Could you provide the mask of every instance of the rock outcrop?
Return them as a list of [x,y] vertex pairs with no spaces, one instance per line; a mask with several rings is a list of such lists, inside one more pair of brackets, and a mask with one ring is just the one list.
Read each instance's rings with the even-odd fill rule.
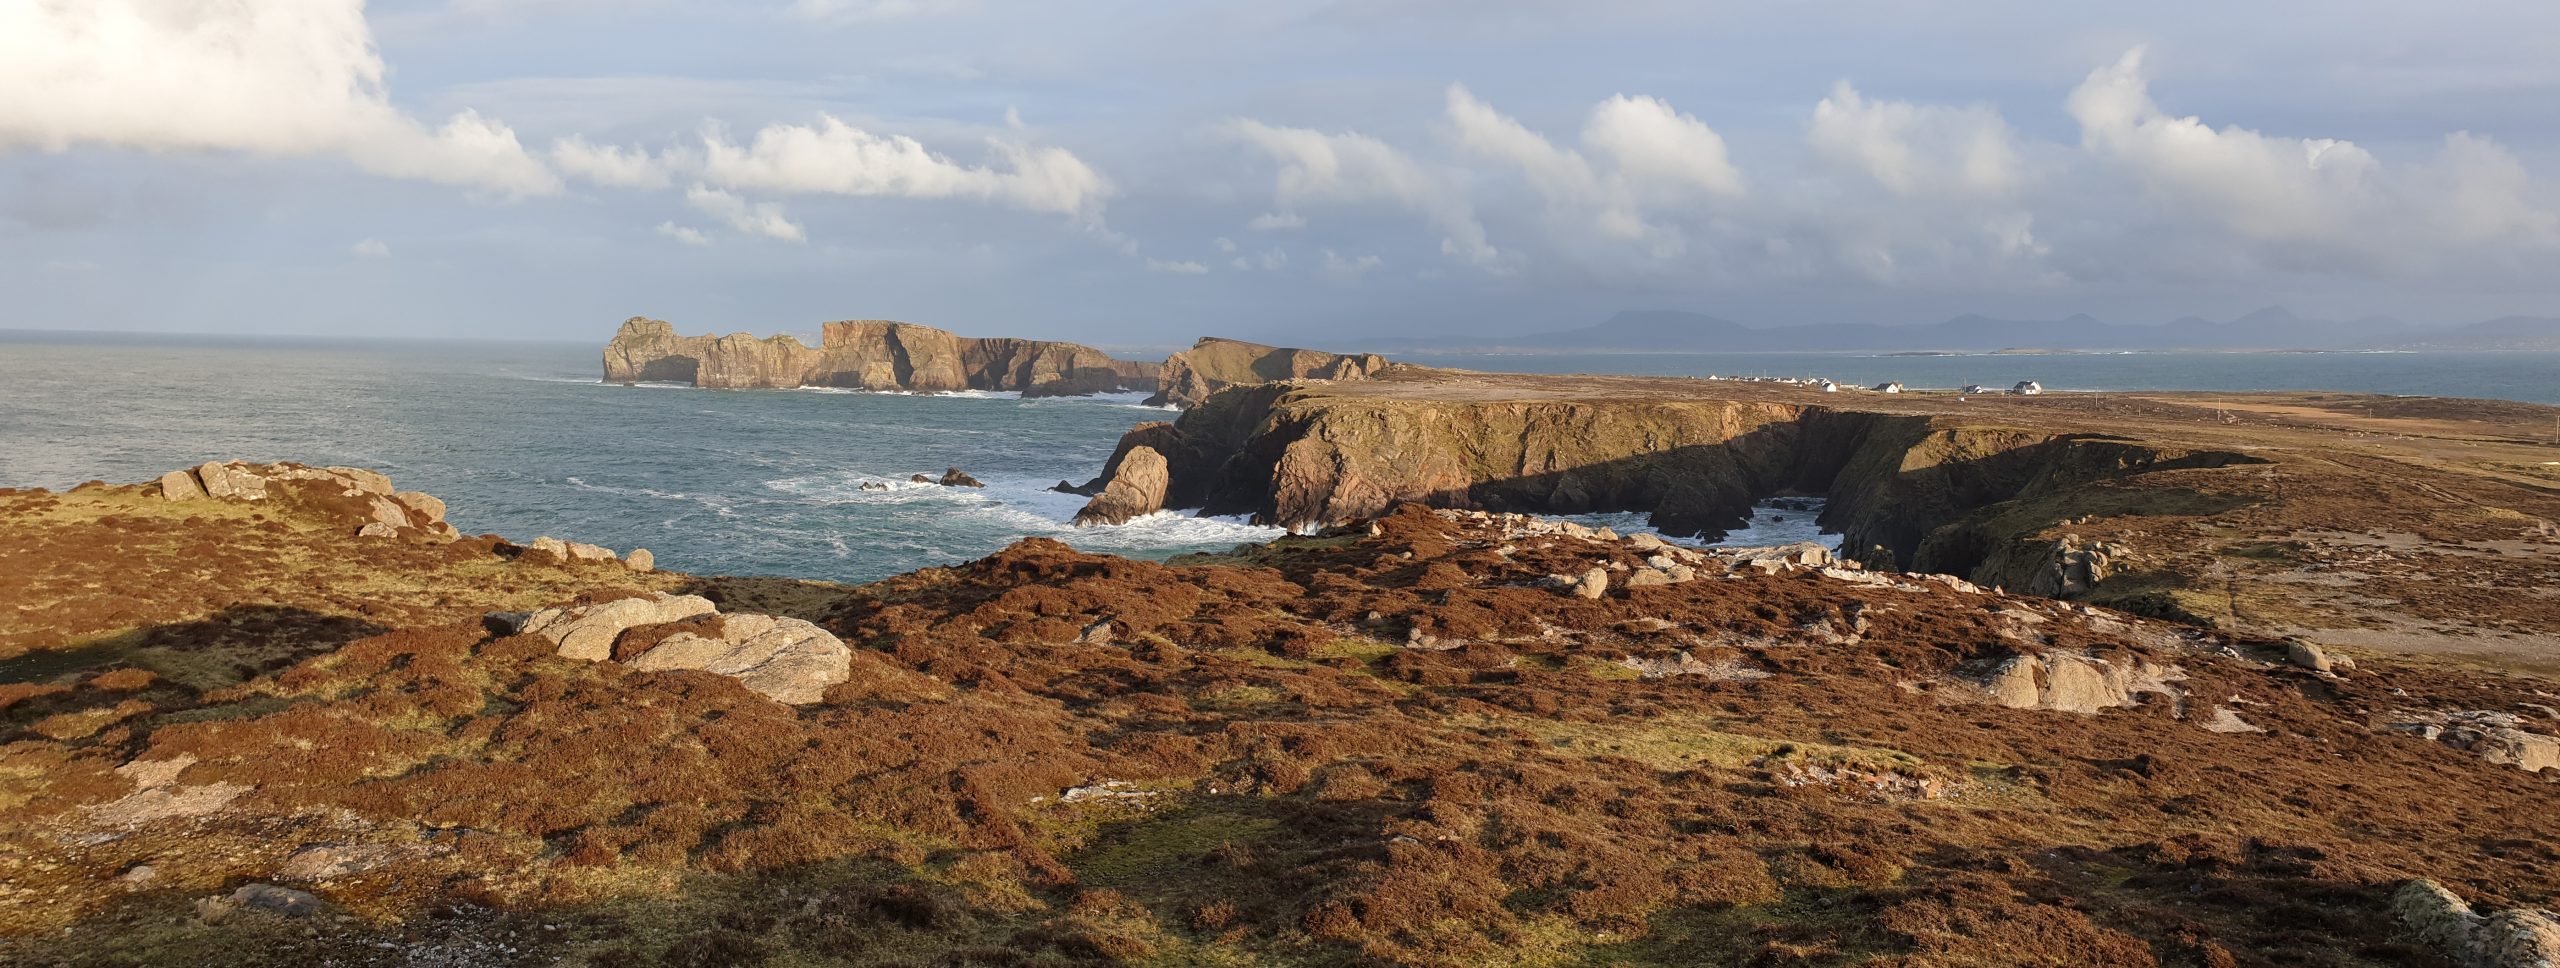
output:
[[1156,380],[1147,363],[1116,360],[1099,350],[1073,343],[1009,338],[964,337],[931,327],[886,320],[837,321],[823,324],[820,346],[810,347],[787,335],[761,339],[745,332],[723,336],[681,336],[665,321],[636,317],[626,321],[602,353],[605,382],[675,382],[710,388],[791,388],[809,386],[930,393],[971,390],[1020,392],[1026,396],[1060,396],[1153,389]]
[[293,490],[301,498],[322,503],[356,522],[357,533],[364,537],[391,537],[410,529],[444,539],[458,538],[458,531],[443,519],[447,508],[442,500],[419,491],[396,491],[388,477],[378,472],[352,467],[313,467],[290,463],[259,465],[237,461],[209,462],[195,468],[168,472],[157,479],[161,497],[169,501],[213,500],[247,502],[267,501],[281,490]]
[[1191,349],[1171,355],[1159,371],[1156,393],[1148,405],[1192,407],[1228,386],[1305,379],[1349,380],[1366,378],[1386,368],[1387,360],[1376,354],[1340,354],[1315,350],[1276,347],[1210,336],[1197,341]]
[[1104,487],[1073,519],[1074,526],[1117,525],[1164,508],[1169,478],[1165,459],[1151,447],[1140,445],[1131,449],[1123,456]]
[[[747,688],[786,704],[805,704],[819,701],[827,687],[847,681],[852,653],[837,637],[804,620],[751,613],[720,613],[710,601],[699,596],[658,594],[585,606],[544,609],[514,621],[512,616],[491,616],[502,626],[513,624],[515,633],[537,636],[553,643],[562,657],[587,661],[615,660],[644,671],[700,670],[734,678]],[[654,626],[680,626],[677,630],[654,638],[634,636]]]
[[2463,968],[2553,968],[2560,963],[2560,921],[2548,911],[2516,907],[2484,915],[2454,893],[2433,881],[2420,879],[2405,884],[2392,896],[2392,909],[2410,936]]

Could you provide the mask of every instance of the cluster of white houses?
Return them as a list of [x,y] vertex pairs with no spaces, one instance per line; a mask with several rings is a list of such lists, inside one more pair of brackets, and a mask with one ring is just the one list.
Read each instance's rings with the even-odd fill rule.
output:
[[[1768,383],[1808,386],[1825,393],[1841,392],[1843,385],[1833,380],[1816,378],[1741,376],[1725,376],[1709,374],[1705,380]],[[2017,383],[2005,392],[2010,395],[2036,395],[2044,392],[2041,384],[2031,379]],[[1897,381],[1888,381],[1864,389],[1874,392],[1896,394],[1905,392],[1905,385]],[[1958,392],[1970,395],[1992,394],[1996,392],[1980,384],[1969,384]],[[1853,386],[1848,389],[1861,389]]]

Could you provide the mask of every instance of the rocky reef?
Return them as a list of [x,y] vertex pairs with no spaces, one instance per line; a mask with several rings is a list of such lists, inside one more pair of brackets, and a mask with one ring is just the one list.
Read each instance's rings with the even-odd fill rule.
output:
[[1385,370],[1388,361],[1375,354],[1341,354],[1315,350],[1275,347],[1231,339],[1204,337],[1191,348],[1171,355],[1163,364],[1150,405],[1188,407],[1196,406],[1214,393],[1231,386],[1304,379],[1359,380]]
[[1065,396],[1155,389],[1155,367],[1138,361],[1117,360],[1098,350],[1074,343],[1008,338],[961,337],[940,329],[895,321],[867,320],[825,322],[819,347],[812,348],[787,335],[762,338],[743,333],[720,336],[681,336],[665,321],[636,317],[626,321],[602,353],[605,382],[676,382],[711,388],[791,388],[808,386],[931,393],[974,390],[1019,392],[1026,396]]
[[[0,785],[0,961],[11,964],[1162,965],[1979,965],[2544,964],[2552,954],[2560,768],[2538,751],[2560,733],[2551,678],[2420,655],[2330,649],[1835,559],[1820,546],[1716,550],[1529,515],[1400,504],[1320,532],[1160,563],[1082,553],[1047,539],[865,586],[641,571],[581,544],[450,535],[418,524],[363,537],[380,484],[354,469],[221,464],[185,475],[206,497],[173,482],[1,493]],[[1154,454],[1141,444],[1121,457],[1134,489]]]

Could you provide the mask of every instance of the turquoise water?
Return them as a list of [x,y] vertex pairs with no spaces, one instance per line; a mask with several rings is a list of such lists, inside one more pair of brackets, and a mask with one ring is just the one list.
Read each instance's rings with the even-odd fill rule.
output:
[[[125,341],[0,332],[0,486],[66,487],[92,478],[129,483],[219,457],[367,466],[448,500],[456,527],[523,540],[542,534],[655,552],[662,566],[686,571],[860,580],[983,556],[1025,535],[1051,536],[1088,549],[1151,557],[1226,547],[1279,534],[1238,521],[1161,514],[1117,528],[1075,529],[1066,524],[1083,499],[1043,490],[1061,480],[1092,477],[1126,428],[1173,414],[1137,405],[1137,397],[1031,400],[988,394],[934,397],[825,391],[728,391],[599,385],[594,345],[524,343],[287,342],[233,339]],[[2256,385],[2500,396],[2560,403],[2560,355],[2404,355],[1882,358],[1838,356],[1415,357],[1416,361],[1494,369],[1685,374],[1820,374],[1846,380],[1899,379],[1916,386],[2038,378],[2050,386],[2245,389]],[[989,483],[983,490],[907,484],[908,475],[958,466]],[[1807,515],[1734,536],[1741,542],[1809,538]]]

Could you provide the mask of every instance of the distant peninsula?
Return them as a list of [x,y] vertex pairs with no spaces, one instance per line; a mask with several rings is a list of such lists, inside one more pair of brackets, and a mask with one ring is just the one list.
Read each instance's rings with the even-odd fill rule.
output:
[[1160,362],[1115,359],[1101,350],[1075,343],[1003,337],[964,337],[933,327],[891,320],[849,320],[823,323],[819,347],[810,347],[788,334],[760,338],[744,332],[722,336],[678,334],[672,322],[636,316],[625,321],[602,353],[604,383],[665,382],[720,389],[777,389],[821,387],[924,393],[975,391],[1018,392],[1027,397],[1077,396],[1119,392],[1147,392],[1149,405],[1187,407],[1230,385],[1301,379],[1361,380],[1385,368],[1387,360],[1375,354],[1343,354],[1208,337]]

